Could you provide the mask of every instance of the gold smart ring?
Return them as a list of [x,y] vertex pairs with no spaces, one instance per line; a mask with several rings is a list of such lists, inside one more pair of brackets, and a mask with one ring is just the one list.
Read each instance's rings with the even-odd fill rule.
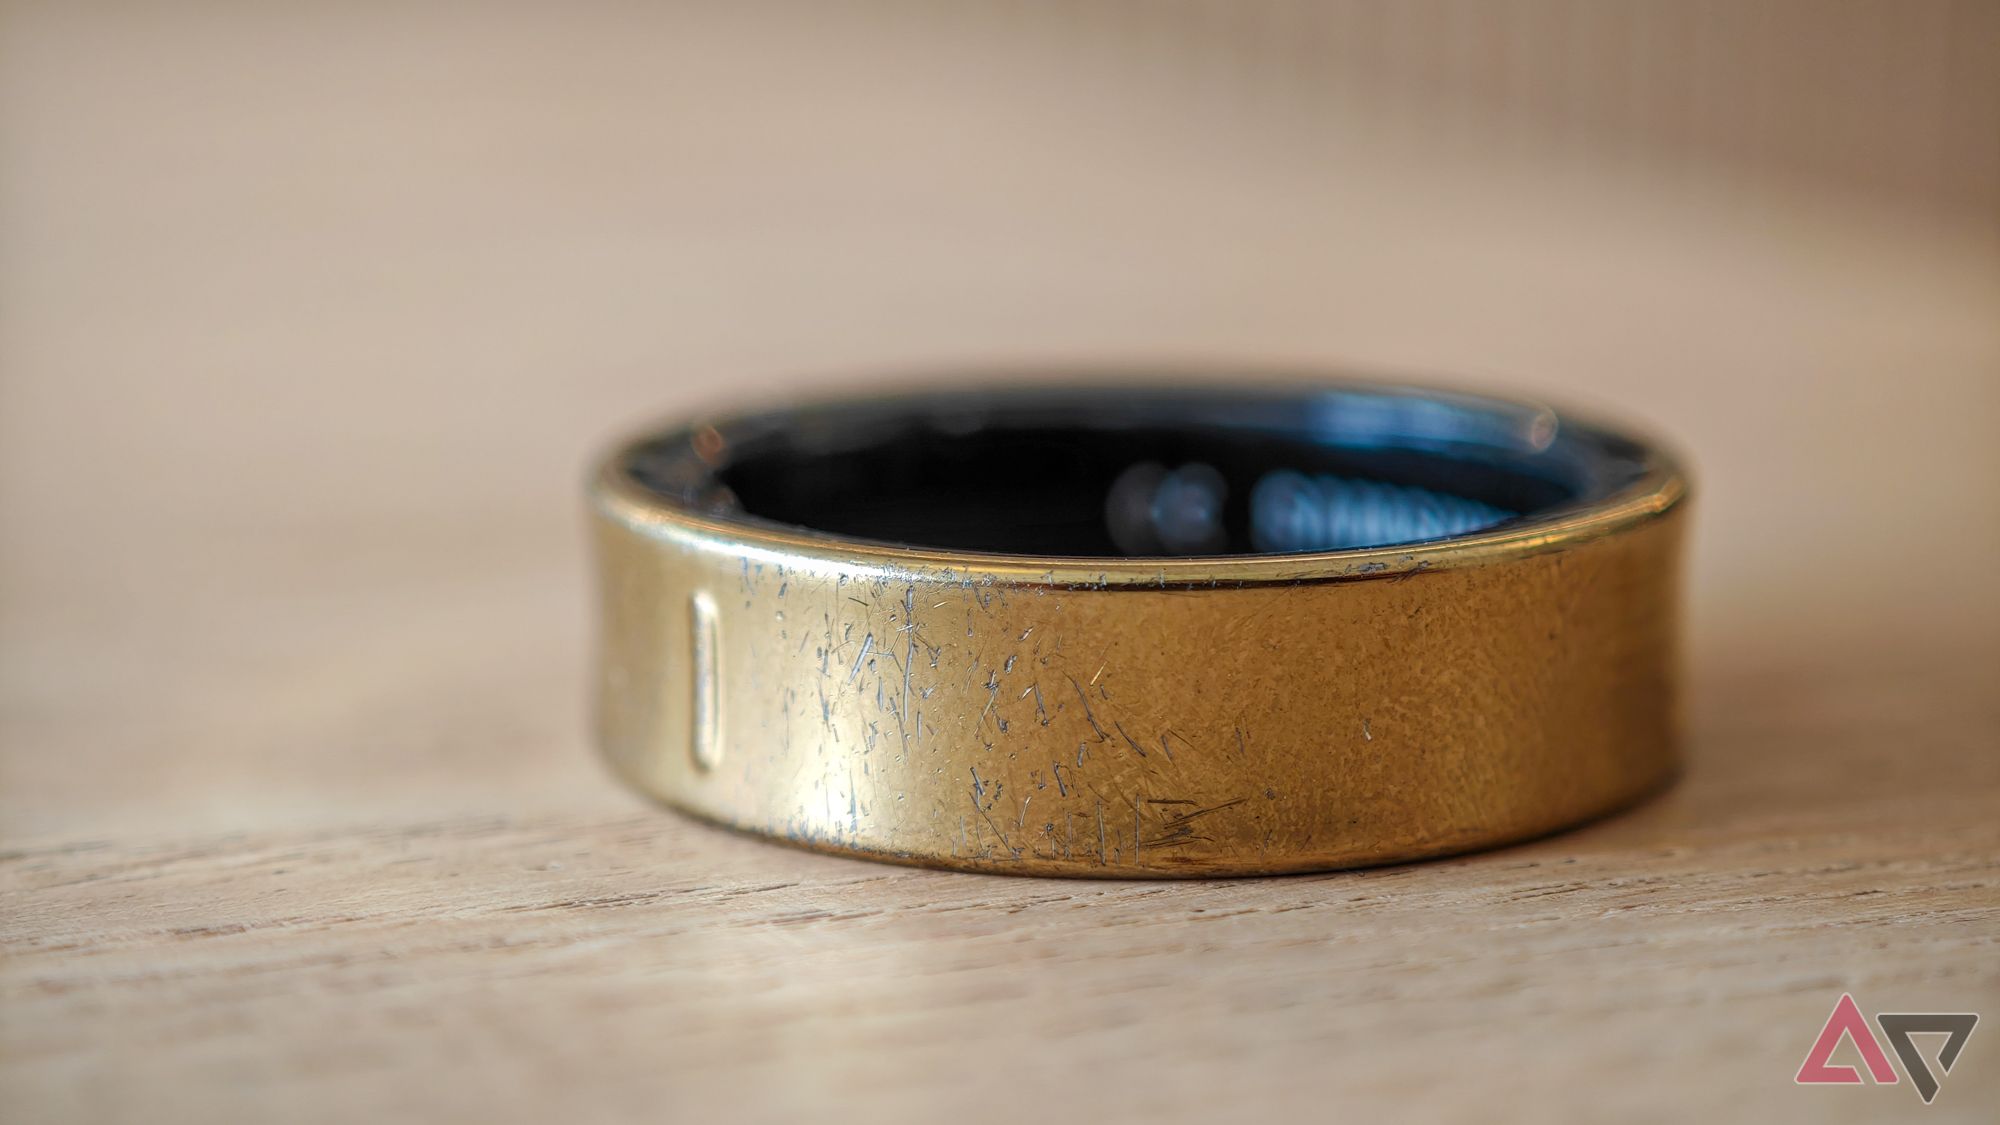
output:
[[646,794],[723,825],[814,849],[906,863],[1025,874],[1107,877],[1263,874],[1377,864],[1488,847],[1557,830],[1622,807],[1665,783],[1676,770],[1679,572],[1688,487],[1672,458],[1642,439],[1530,403],[1398,386],[1328,381],[1270,384],[1219,379],[1206,383],[1087,382],[896,394],[696,418],[615,450],[592,484],[602,597],[599,741],[617,772]]

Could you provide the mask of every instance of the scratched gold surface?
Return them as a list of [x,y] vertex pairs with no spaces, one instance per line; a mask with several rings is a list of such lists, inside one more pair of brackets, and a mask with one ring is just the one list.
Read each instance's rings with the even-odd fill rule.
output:
[[1281,872],[1370,864],[1455,852],[1545,833],[1625,805],[1670,779],[1676,763],[1677,560],[1684,512],[1678,479],[1655,480],[1617,511],[1470,548],[1445,545],[1300,558],[1060,562],[939,554],[703,522],[614,479],[599,484],[597,534],[603,582],[600,742],[618,771],[643,790],[696,815],[805,846],[910,862],[1034,874],[1144,876]]

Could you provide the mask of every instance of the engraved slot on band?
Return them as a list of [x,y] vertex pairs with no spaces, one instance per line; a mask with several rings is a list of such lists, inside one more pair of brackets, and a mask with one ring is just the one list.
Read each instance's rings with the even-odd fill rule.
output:
[[690,751],[693,763],[702,773],[711,770],[719,763],[721,752],[718,735],[719,709],[717,613],[714,601],[706,592],[698,591],[689,597],[691,708],[691,728]]

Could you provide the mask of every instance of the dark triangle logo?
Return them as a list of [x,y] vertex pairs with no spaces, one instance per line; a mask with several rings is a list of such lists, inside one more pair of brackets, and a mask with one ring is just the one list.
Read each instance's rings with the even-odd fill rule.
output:
[[1941,1073],[1948,1074],[1961,1052],[1978,1019],[1977,1014],[1901,1014],[1885,1013],[1877,1015],[1877,1021],[1908,1075],[1926,1104],[1931,1103],[1939,1090],[1939,1082],[1911,1038],[1912,1034],[1945,1033],[1948,1037],[1938,1054],[1937,1061]]

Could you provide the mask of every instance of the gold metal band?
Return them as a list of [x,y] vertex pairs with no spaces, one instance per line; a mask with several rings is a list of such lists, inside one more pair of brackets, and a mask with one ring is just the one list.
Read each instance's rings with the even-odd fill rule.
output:
[[891,545],[757,520],[693,486],[663,485],[635,467],[648,451],[685,446],[703,466],[729,462],[732,424],[718,421],[631,445],[610,457],[593,487],[604,599],[599,737],[614,768],[640,790],[717,823],[824,850],[911,863],[1051,876],[1177,876],[1289,872],[1409,860],[1520,840],[1609,812],[1663,784],[1675,771],[1678,575],[1686,486],[1670,459],[1630,442],[1631,478],[1609,494],[1471,535],[1406,545],[1305,554],[1159,558],[1039,557]]

